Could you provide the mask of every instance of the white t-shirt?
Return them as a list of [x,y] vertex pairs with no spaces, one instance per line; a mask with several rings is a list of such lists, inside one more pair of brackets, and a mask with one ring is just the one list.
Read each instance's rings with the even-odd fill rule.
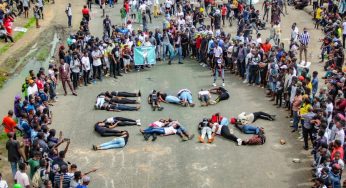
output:
[[68,16],[72,16],[72,8],[68,6],[66,9],[67,13]]
[[106,123],[114,123],[115,122],[113,117],[108,118],[106,119]]
[[90,70],[91,66],[90,68],[90,61],[89,57],[85,57],[83,56],[81,60],[83,65],[82,68],[82,70],[86,70],[86,71]]
[[171,0],[167,0],[165,3],[166,8],[171,8],[171,7],[173,3]]
[[219,46],[215,48],[214,49],[214,56],[218,58],[221,57],[221,56],[223,52],[221,47]]
[[165,134],[166,135],[176,134],[177,130],[172,126],[164,128]]
[[30,186],[29,178],[27,174],[25,173],[23,173],[19,171],[17,171],[15,175],[15,178],[14,178],[17,182],[19,184],[23,187],[25,187],[29,185]]
[[38,90],[36,83],[32,86],[29,86],[27,90],[29,96],[30,95],[35,94],[39,91]]
[[330,123],[332,119],[333,105],[334,104],[330,103],[326,105],[326,112],[328,116],[329,111],[331,113],[328,117],[327,119],[328,123],[329,126],[329,122]]
[[141,12],[145,12],[146,11],[146,7],[147,5],[143,3],[143,4],[140,5],[139,8],[141,11]]
[[207,90],[203,90],[205,91],[200,91],[199,90],[198,95],[209,95],[209,91]]
[[216,130],[217,126],[216,127],[217,123],[215,123],[212,128],[212,132],[216,133],[217,135],[221,135],[221,130],[223,125],[218,125],[218,130]]
[[4,180],[0,180],[0,188],[8,188],[8,185],[6,181]]
[[344,21],[342,25],[343,27],[343,34],[346,34],[346,21],[345,22]]
[[343,145],[344,144],[345,134],[343,129],[341,129],[337,131],[335,136],[335,140],[340,140],[341,141],[341,145]]
[[101,51],[99,50],[96,51],[92,51],[92,57],[94,58],[93,61],[93,65],[96,66],[100,66],[102,63],[100,58],[98,57],[102,55]]

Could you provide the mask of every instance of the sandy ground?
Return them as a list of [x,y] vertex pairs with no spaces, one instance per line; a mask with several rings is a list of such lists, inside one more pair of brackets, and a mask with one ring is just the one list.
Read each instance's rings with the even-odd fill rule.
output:
[[[117,80],[110,78],[87,87],[83,87],[78,90],[78,98],[71,95],[64,97],[59,95],[59,102],[52,108],[54,115],[54,122],[53,127],[64,132],[65,136],[72,139],[72,143],[67,155],[67,160],[77,164],[84,171],[94,167],[99,168],[98,172],[92,175],[91,187],[101,186],[106,187],[251,187],[309,187],[309,159],[306,152],[301,150],[303,143],[296,140],[299,135],[290,133],[289,122],[283,109],[278,109],[265,99],[263,89],[245,86],[237,77],[226,74],[226,87],[230,92],[231,96],[229,100],[216,105],[205,108],[197,106],[193,108],[186,108],[167,104],[162,112],[152,112],[150,106],[146,102],[146,97],[152,89],[162,90],[174,95],[180,88],[189,88],[194,94],[194,98],[196,102],[197,92],[202,88],[210,88],[212,81],[209,71],[191,60],[186,59],[183,65],[174,64],[170,66],[163,64],[158,64],[150,70],[137,73],[131,73]],[[243,111],[249,112],[264,111],[277,115],[277,121],[273,122],[259,120],[254,124],[265,128],[267,139],[266,145],[260,146],[237,146],[232,142],[219,137],[212,145],[197,143],[197,138],[188,142],[181,142],[178,136],[159,137],[155,143],[143,141],[143,137],[139,133],[139,127],[120,127],[129,131],[130,137],[128,145],[123,149],[95,152],[91,150],[92,144],[99,144],[112,139],[99,137],[93,130],[93,123],[111,116],[118,116],[141,119],[143,127],[156,119],[170,117],[178,120],[186,126],[191,133],[197,134],[197,123],[204,117],[210,117],[211,113],[219,112],[227,117],[235,116]],[[100,92],[108,90],[127,91],[137,91],[142,90],[142,109],[137,112],[109,112],[92,110],[96,95]],[[320,44],[317,40],[322,36],[320,31],[314,30],[311,18],[306,12],[293,10],[289,6],[288,15],[284,18],[281,26],[283,31],[282,40],[288,42],[291,24],[296,21],[301,32],[304,26],[308,28],[312,37],[311,54],[314,70],[320,70],[320,65],[316,62]],[[26,67],[25,71],[10,80],[0,92],[0,98],[2,102],[1,114],[5,114],[13,106],[12,97],[19,92],[22,81],[26,74],[28,69],[41,66],[36,64],[31,64]],[[94,6],[92,16],[91,31],[100,37],[102,32],[101,10]],[[107,12],[111,17],[113,22],[120,24],[119,4],[116,9],[107,8]],[[153,21],[150,28],[161,27],[162,23],[162,17]],[[79,7],[73,7],[75,12],[74,22],[78,23]],[[236,135],[243,139],[249,137],[234,129]],[[288,144],[282,146],[278,143],[281,138],[286,139]],[[292,163],[292,158],[301,158],[303,163]],[[269,31],[261,31],[263,40],[269,35]],[[234,35],[234,27],[225,29]],[[60,17],[65,16],[63,11],[57,13]],[[58,93],[63,93],[60,87]]]

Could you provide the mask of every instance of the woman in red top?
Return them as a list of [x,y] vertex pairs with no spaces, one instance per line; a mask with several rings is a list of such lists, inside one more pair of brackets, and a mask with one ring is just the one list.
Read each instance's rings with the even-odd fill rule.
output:
[[86,5],[85,4],[82,10],[82,12],[83,18],[85,18],[88,22],[90,19],[90,12]]
[[227,9],[226,4],[224,4],[221,9],[222,20],[223,22],[223,26],[225,26],[225,21],[227,13]]
[[8,35],[12,37],[13,30],[12,29],[14,19],[10,16],[7,14],[6,14],[3,21],[5,29],[6,29]]
[[129,2],[127,1],[124,2],[124,7],[128,16],[130,9]]

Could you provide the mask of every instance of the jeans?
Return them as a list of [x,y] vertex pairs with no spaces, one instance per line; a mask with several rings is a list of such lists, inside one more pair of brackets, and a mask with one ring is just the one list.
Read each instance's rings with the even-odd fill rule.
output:
[[68,27],[72,27],[72,15],[70,16],[68,16]]
[[237,142],[237,138],[238,139],[235,135],[231,134],[229,129],[228,126],[222,126],[221,129],[221,136],[232,141]]
[[158,128],[148,127],[147,129],[143,130],[144,133],[149,134],[165,134],[164,128]]
[[298,129],[298,125],[299,121],[298,111],[293,111],[293,126],[294,130],[297,130]]
[[212,133],[212,129],[209,127],[203,127],[201,131],[201,138],[204,140],[206,134],[209,140],[210,139],[212,138],[211,133]]
[[18,168],[17,169],[18,165],[18,162],[10,162],[11,169],[13,177],[14,177],[16,173]]
[[188,103],[192,104],[193,103],[192,99],[192,95],[188,92],[183,92],[181,93],[179,98],[184,101],[188,101]]
[[114,139],[108,142],[104,143],[100,145],[100,149],[106,149],[121,148],[125,146],[125,142],[124,138],[114,138]]
[[258,119],[262,119],[271,121],[274,120],[272,116],[270,114],[260,111],[258,112],[253,112],[254,118],[253,122],[254,122]]
[[165,60],[167,53],[168,50],[169,52],[169,48],[167,43],[164,43],[162,44],[163,48],[162,56],[163,60]]
[[167,97],[166,95],[165,101],[169,103],[180,104],[180,99],[179,98],[174,96],[168,95]]
[[259,132],[259,128],[251,125],[245,125],[242,127],[242,131],[246,134],[258,134]]
[[[219,73],[218,69],[215,69],[214,79],[214,83],[215,83],[219,75],[220,77],[221,77],[224,82],[224,69],[222,69]],[[222,74],[220,75],[218,74]]]
[[119,104],[118,103],[116,108],[119,110],[124,111],[135,111],[138,109],[136,107],[130,106]]
[[114,7],[114,3],[113,0],[108,0],[109,7]]
[[176,54],[177,52],[179,62],[182,62],[182,47],[180,46],[181,47],[176,47]]

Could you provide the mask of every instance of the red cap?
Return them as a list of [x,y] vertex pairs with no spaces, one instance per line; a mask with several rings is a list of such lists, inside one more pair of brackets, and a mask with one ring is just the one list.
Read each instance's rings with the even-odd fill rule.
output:
[[304,81],[305,78],[303,76],[299,76],[298,78],[300,81]]
[[237,121],[236,118],[232,117],[230,120],[231,124],[236,124]]

